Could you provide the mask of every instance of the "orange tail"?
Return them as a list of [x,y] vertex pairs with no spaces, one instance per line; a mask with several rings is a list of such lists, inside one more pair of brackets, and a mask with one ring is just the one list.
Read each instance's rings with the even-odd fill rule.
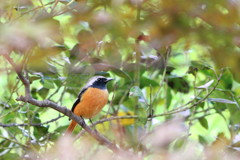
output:
[[71,134],[72,133],[74,129],[77,124],[76,122],[72,120],[65,133],[66,134]]

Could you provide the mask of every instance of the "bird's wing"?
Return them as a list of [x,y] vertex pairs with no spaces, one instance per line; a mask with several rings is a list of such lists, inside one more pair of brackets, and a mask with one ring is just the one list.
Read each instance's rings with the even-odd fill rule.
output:
[[78,97],[74,103],[72,107],[71,111],[74,112],[74,110],[78,103],[80,103],[82,95],[87,89],[88,88],[83,88],[79,94]]

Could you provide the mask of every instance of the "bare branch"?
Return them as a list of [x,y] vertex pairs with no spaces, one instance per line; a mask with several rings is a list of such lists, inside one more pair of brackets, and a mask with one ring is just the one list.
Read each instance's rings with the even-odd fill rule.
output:
[[36,106],[43,107],[49,107],[61,113],[62,113],[67,116],[71,119],[77,122],[83,128],[93,137],[101,143],[99,144],[102,144],[106,146],[112,150],[113,151],[117,153],[125,152],[123,150],[119,148],[113,143],[103,136],[98,132],[96,130],[92,130],[89,126],[87,126],[84,120],[78,116],[72,113],[73,112],[65,107],[60,106],[57,104],[49,100],[45,100],[41,101],[35,99],[31,97],[27,97],[21,96],[16,100],[19,101],[26,102]]

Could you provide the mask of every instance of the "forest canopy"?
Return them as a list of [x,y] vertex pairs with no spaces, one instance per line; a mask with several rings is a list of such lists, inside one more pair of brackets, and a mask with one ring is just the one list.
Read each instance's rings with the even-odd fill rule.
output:
[[[151,160],[164,159],[237,159],[240,155],[240,46],[240,2],[236,0],[197,0],[191,1],[175,0],[169,1],[157,0],[11,0],[0,2],[0,83],[1,87],[0,94],[0,159],[107,159],[147,159]],[[71,112],[71,108],[82,89],[90,78],[96,75],[115,78],[106,85],[109,93],[108,102],[99,114],[90,120],[75,115]],[[70,122],[70,118],[79,124],[71,136],[63,136]]]

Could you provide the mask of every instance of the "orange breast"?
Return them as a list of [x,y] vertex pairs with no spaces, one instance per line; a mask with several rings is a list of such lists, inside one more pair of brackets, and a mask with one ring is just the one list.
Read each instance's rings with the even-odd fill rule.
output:
[[81,98],[80,103],[76,106],[74,110],[74,114],[81,116],[85,118],[91,118],[93,117],[100,112],[103,107],[105,106],[108,101],[108,92],[107,90],[103,90],[96,88],[88,88],[83,94]]

